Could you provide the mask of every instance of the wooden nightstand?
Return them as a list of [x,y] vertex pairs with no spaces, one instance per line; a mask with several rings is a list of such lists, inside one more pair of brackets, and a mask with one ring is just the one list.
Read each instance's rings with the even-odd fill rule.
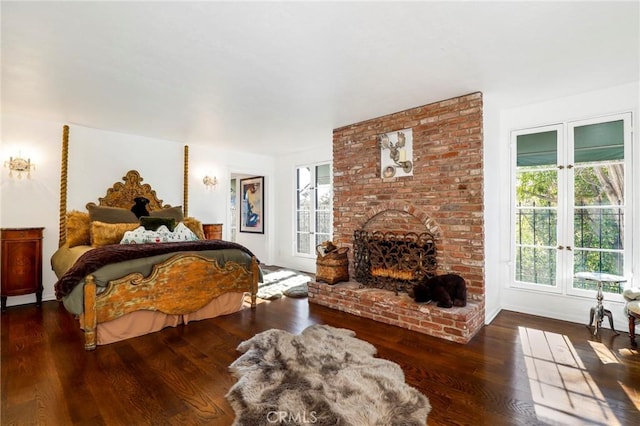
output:
[[39,228],[5,228],[1,229],[1,285],[1,307],[2,311],[6,310],[7,297],[36,293],[36,304],[40,307],[42,300],[42,249],[43,227]]
[[222,238],[222,230],[223,225],[221,224],[203,224],[203,228],[205,236],[206,239],[211,240],[221,240]]

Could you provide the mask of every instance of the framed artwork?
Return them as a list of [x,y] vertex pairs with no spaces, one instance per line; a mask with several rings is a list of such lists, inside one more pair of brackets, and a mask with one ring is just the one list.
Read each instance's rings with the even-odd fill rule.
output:
[[260,176],[240,180],[240,193],[241,197],[240,212],[240,232],[255,233],[264,234],[264,177]]

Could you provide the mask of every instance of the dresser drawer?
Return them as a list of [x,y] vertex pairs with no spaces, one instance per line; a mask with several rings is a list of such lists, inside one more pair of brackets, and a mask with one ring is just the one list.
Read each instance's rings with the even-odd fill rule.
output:
[[205,236],[206,239],[211,240],[221,240],[222,238],[222,224],[203,224],[203,228]]
[[1,238],[3,241],[14,240],[23,240],[42,239],[42,232],[43,228],[16,228],[6,229],[6,228],[1,230]]

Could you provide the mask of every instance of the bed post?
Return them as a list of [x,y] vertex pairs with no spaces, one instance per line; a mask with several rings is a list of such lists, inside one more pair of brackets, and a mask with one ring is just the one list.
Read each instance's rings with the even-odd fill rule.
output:
[[68,158],[69,130],[69,126],[64,124],[63,129],[62,147],[61,166],[60,191],[59,218],[59,247],[62,247],[66,242],[66,227],[67,193],[67,180]]
[[251,292],[251,308],[255,310],[256,304],[256,300],[258,289],[258,283],[260,275],[259,266],[259,262],[254,255],[251,260],[252,275]]
[[84,292],[84,309],[83,313],[84,317],[84,322],[85,350],[92,350],[96,349],[97,343],[96,326],[97,328],[96,297],[96,286],[93,274],[86,277],[83,290]]
[[183,173],[184,171],[183,182],[183,213],[185,217],[188,217],[188,177],[189,149],[188,145],[184,145],[184,166]]

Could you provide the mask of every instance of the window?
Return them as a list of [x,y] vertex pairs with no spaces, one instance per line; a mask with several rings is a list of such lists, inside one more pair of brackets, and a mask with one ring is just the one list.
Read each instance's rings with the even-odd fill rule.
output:
[[556,253],[558,246],[557,242],[558,196],[558,145],[561,141],[561,127],[556,126],[534,130],[535,132],[516,135],[517,155],[516,184],[516,231],[515,235],[516,277],[517,282],[556,287],[557,258]]
[[[631,128],[631,114],[623,114],[618,116],[574,122],[514,132],[511,139],[515,145],[514,232],[515,286],[578,295],[595,289],[595,283],[573,278],[576,272],[585,271],[627,275],[631,248],[624,236],[630,234],[625,193],[631,182],[624,170],[630,160]],[[616,284],[602,289],[609,293],[621,293],[623,289]]]
[[[572,152],[573,176],[572,212],[573,220],[573,258],[574,272],[583,271],[599,271],[624,276],[624,222],[626,206],[625,201],[625,152],[624,119],[614,121],[585,123],[572,123],[569,127],[569,141],[573,148]],[[581,280],[575,282],[573,287],[577,289],[592,289],[595,283]],[[621,293],[623,289],[615,284],[610,287],[605,286],[604,292]]]
[[296,210],[295,237],[296,253],[300,255],[315,255],[315,247],[325,241],[331,240],[332,224],[332,193],[331,170],[330,164],[315,165],[298,167],[296,171]]

